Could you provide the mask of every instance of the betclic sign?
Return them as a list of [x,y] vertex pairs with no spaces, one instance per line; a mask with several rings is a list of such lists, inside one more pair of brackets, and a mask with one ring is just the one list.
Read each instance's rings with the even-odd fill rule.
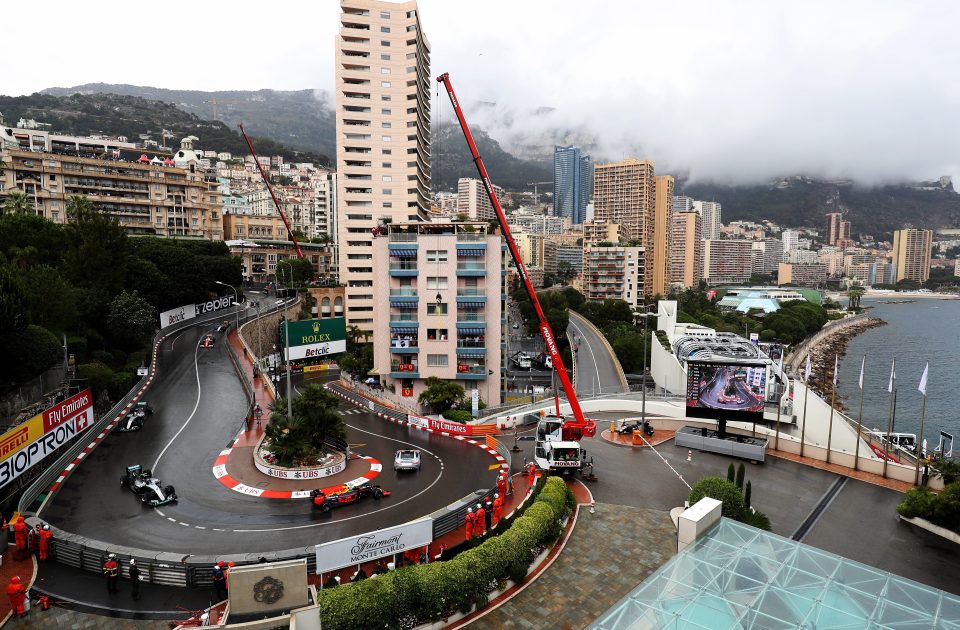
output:
[[93,411],[91,389],[87,389],[57,404],[0,436],[0,488],[6,485],[77,435],[93,425]]
[[186,305],[166,311],[160,314],[160,325],[161,329],[196,317],[203,314],[215,312],[229,307],[233,305],[233,300],[232,296],[224,296],[205,302]]
[[321,357],[346,351],[346,329],[345,318],[341,317],[314,319],[292,322],[287,323],[288,331],[285,336],[287,360],[307,359]]

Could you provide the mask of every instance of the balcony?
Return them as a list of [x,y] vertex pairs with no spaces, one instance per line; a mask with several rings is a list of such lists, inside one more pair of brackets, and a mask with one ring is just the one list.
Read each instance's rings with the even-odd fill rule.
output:
[[419,378],[418,363],[415,361],[410,363],[398,362],[392,362],[389,376],[392,378],[402,379]]
[[417,242],[418,234],[414,233],[404,232],[391,232],[389,235],[389,242]]
[[390,263],[389,270],[389,275],[392,277],[416,277],[418,273],[416,261],[395,261]]
[[478,322],[485,325],[485,314],[477,312],[460,312],[457,316],[457,324],[464,323]]
[[481,262],[458,262],[456,274],[459,277],[482,277],[486,275],[486,265]]
[[419,323],[415,313],[392,313],[390,316],[390,326],[398,326],[408,328],[419,328]]
[[390,352],[394,354],[414,355],[419,353],[418,339],[418,335],[393,335],[391,339],[391,345]]
[[486,234],[479,232],[461,232],[456,235],[457,242],[470,243],[486,243]]
[[458,360],[456,380],[483,380],[490,375],[485,362],[476,363],[468,361],[464,362]]
[[391,298],[398,297],[417,297],[418,293],[416,288],[409,288],[403,287],[401,288],[390,288],[390,294]]

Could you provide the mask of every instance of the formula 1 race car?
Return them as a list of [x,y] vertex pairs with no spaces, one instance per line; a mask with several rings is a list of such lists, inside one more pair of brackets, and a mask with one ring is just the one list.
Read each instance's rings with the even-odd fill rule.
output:
[[318,489],[311,492],[311,499],[314,507],[319,508],[325,513],[335,507],[355,503],[366,497],[372,497],[376,500],[390,496],[391,492],[383,489],[378,485],[365,484],[354,488],[345,485],[336,491],[326,494]]
[[121,432],[131,432],[138,431],[142,429],[146,419],[146,413],[144,410],[135,407],[121,420],[117,428]]
[[121,485],[129,489],[136,494],[144,506],[156,507],[178,501],[173,485],[162,486],[158,478],[153,477],[150,470],[144,470],[138,465],[127,466],[125,474],[121,479]]
[[214,338],[212,334],[207,334],[201,343],[201,347],[207,349],[214,347]]

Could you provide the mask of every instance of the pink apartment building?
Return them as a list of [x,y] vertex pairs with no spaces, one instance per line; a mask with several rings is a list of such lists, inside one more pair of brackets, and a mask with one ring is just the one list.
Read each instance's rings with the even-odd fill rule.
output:
[[374,370],[385,387],[385,394],[409,408],[416,408],[419,395],[425,388],[425,380],[432,376],[456,382],[463,386],[469,396],[474,388],[488,405],[500,404],[502,354],[501,350],[504,282],[501,236],[489,233],[487,222],[432,222],[387,225],[387,234],[375,238],[373,244],[374,307],[373,316]]

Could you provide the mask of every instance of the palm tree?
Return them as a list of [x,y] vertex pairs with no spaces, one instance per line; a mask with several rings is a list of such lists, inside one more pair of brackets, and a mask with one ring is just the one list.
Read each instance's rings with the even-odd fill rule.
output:
[[19,191],[14,191],[9,193],[2,205],[2,209],[3,213],[27,213],[34,210],[34,206],[30,201],[26,193]]
[[848,293],[848,307],[852,310],[860,309],[860,301],[865,292],[864,288],[858,285],[854,285],[849,288]]
[[350,341],[354,344],[358,343],[361,336],[364,336],[364,332],[359,327],[355,325],[350,325],[347,330],[347,336]]

